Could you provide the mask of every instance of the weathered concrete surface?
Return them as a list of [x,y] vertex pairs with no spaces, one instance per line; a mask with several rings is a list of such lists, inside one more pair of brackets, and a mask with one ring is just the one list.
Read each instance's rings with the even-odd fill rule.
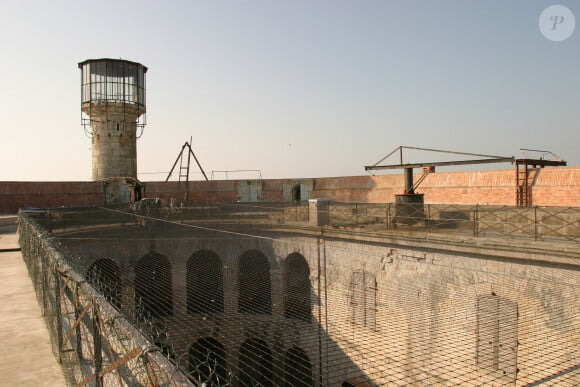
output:
[[[0,385],[11,386],[66,386],[62,371],[51,350],[50,338],[42,317],[26,267],[19,252],[0,252]],[[16,234],[1,234],[0,239],[0,250],[18,247]]]

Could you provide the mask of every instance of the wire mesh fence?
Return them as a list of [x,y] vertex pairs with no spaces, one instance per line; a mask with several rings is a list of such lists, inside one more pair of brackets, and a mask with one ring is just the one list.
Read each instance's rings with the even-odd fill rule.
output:
[[330,203],[330,224],[338,226],[362,226],[394,230],[392,229],[463,234],[470,234],[477,237],[491,236],[496,237],[521,238],[540,240],[559,240],[580,241],[580,207],[532,207],[473,205],[453,205],[398,203],[375,204],[367,203]]
[[20,215],[19,241],[24,259],[34,286],[40,306],[52,339],[53,351],[63,368],[69,385],[81,386],[180,385],[189,384],[188,380],[144,336],[119,313],[120,302],[120,283],[111,283],[109,278],[116,273],[89,270],[86,277],[73,268],[78,266],[78,260],[69,253],[42,227],[25,215]]
[[542,241],[498,240],[504,248],[472,251],[455,238],[439,248],[423,237],[406,246],[377,234],[344,233],[342,226],[355,225],[390,230],[417,230],[427,227],[446,233],[511,236],[523,231],[494,225],[517,216],[528,217],[528,213],[505,208],[452,206],[423,208],[427,225],[404,220],[395,206],[332,204],[330,210],[331,227],[310,227],[308,207],[228,203],[192,203],[164,208],[155,203],[138,208],[73,208],[49,210],[33,214],[21,214],[20,234],[22,250],[59,355],[76,385],[136,385],[277,386],[490,385],[580,385],[580,327],[579,256],[574,239],[560,236],[562,223],[573,224],[577,209],[535,210],[537,219],[566,218],[560,224],[552,219],[549,230],[558,234],[549,256],[534,260],[527,258]]

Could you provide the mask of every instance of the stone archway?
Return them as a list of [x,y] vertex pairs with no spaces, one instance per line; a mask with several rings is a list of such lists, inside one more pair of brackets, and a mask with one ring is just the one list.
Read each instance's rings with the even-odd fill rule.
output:
[[135,269],[135,291],[136,313],[137,317],[141,319],[166,317],[173,314],[173,296],[171,266],[168,258],[154,251],[151,251],[137,262]]
[[192,255],[189,259],[187,263],[186,282],[187,286],[187,312],[191,314],[200,313],[219,313],[224,311],[224,301],[223,280],[222,263],[217,254],[207,250],[200,250]]
[[259,314],[272,314],[272,295],[270,271],[270,265],[268,259],[262,252],[255,250],[250,250],[241,255],[239,259],[239,296],[238,309],[240,313]]
[[257,339],[248,339],[241,345],[239,353],[239,381],[241,387],[259,386],[266,387],[273,386],[273,379],[272,354],[270,349],[264,341]]
[[312,315],[310,294],[311,296],[310,271],[309,266],[304,257],[298,253],[292,253],[284,260],[284,316],[287,318],[310,322]]
[[287,387],[309,387],[313,385],[312,368],[310,360],[304,351],[298,347],[292,347],[285,353],[284,362],[284,385]]

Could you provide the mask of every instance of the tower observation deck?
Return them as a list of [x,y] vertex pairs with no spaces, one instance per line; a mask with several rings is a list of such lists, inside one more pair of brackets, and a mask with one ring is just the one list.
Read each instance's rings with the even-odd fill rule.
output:
[[81,120],[86,133],[92,138],[92,180],[100,180],[115,177],[124,177],[137,178],[136,139],[142,134],[137,131],[142,130],[146,122],[145,87],[145,74],[148,68],[141,64],[129,61],[103,58],[105,59],[91,59],[80,62],[78,66],[81,70]]

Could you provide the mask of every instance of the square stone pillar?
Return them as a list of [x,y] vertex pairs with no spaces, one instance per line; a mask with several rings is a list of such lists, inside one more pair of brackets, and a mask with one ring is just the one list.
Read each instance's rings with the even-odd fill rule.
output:
[[325,199],[318,198],[308,200],[309,204],[309,224],[312,226],[324,226],[330,224],[330,218],[329,209],[330,199]]

